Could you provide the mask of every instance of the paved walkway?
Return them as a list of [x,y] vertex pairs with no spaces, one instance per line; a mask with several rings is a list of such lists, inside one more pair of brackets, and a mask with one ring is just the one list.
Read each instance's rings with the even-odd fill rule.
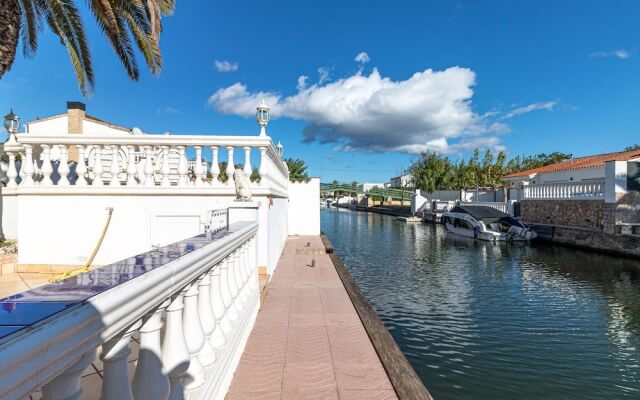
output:
[[280,399],[312,400],[317,399],[397,399],[394,390],[340,279],[328,255],[311,253],[323,253],[324,247],[319,236],[305,237],[290,237],[272,279],[267,286],[267,294],[233,380],[227,400]]

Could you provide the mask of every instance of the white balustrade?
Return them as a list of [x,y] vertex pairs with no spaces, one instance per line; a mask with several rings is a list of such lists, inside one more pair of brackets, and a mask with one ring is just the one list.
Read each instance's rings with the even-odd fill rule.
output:
[[524,199],[547,200],[604,200],[604,182],[567,182],[565,183],[553,183],[545,184],[525,185],[523,188]]
[[[9,154],[8,187],[19,191],[23,186],[31,191],[53,190],[57,193],[64,187],[71,191],[84,186],[86,191],[135,190],[149,192],[150,187],[192,187],[200,193],[210,192],[217,195],[234,193],[234,182],[233,178],[235,149],[240,147],[244,152],[243,170],[249,179],[253,171],[251,156],[254,149],[259,153],[258,172],[260,176],[260,182],[250,182],[254,194],[266,195],[287,196],[288,186],[288,170],[269,137],[162,135],[134,135],[123,137],[113,137],[74,135],[54,136],[24,135],[18,134],[13,142],[5,144],[5,152]],[[220,184],[219,156],[221,151],[227,151],[227,166],[225,172],[228,178],[225,185]],[[70,147],[78,150],[78,162],[72,172],[68,156]],[[25,158],[18,172],[16,156],[23,153]],[[208,158],[210,154],[212,162],[208,172]],[[190,173],[195,177],[192,185],[189,179]],[[210,183],[206,175],[209,171],[212,177]],[[191,173],[187,165],[193,165]],[[52,175],[61,178],[52,180]],[[59,159],[51,159],[59,154]],[[92,183],[88,186],[87,177]]]
[[[186,252],[189,240],[144,254],[142,265],[156,268],[92,297],[39,323],[37,329],[28,329],[0,343],[0,398],[9,400],[25,398],[41,388],[44,400],[79,399],[82,395],[81,379],[83,372],[95,358],[98,347],[103,366],[101,398],[105,400],[138,400],[145,399],[164,400],[220,398],[224,396],[257,313],[260,297],[256,286],[252,286],[250,277],[256,277],[255,241],[258,223],[234,223],[226,235],[200,245],[201,237],[191,239],[200,248],[195,252]],[[138,331],[140,344],[132,380],[129,371],[133,364],[129,363],[132,337]],[[136,256],[111,266],[123,271],[136,266]],[[93,279],[81,274],[71,277],[79,283]],[[243,306],[239,305],[238,284],[245,296]],[[226,316],[233,308],[237,313],[233,324]],[[177,248],[184,255],[173,259],[168,258]]]
[[479,206],[490,207],[496,209],[505,213],[509,213],[509,203],[505,202],[460,202],[459,204],[462,206]]

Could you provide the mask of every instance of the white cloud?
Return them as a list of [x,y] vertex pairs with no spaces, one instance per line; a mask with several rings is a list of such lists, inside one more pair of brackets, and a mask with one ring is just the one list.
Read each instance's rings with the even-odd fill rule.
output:
[[559,103],[556,101],[549,101],[547,102],[538,102],[530,104],[526,106],[516,108],[512,110],[503,116],[502,119],[509,119],[517,116],[535,111],[542,110],[552,111]]
[[499,147],[499,135],[509,130],[508,126],[477,114],[472,109],[471,101],[475,82],[475,73],[468,68],[452,67],[442,71],[425,70],[417,73],[405,80],[395,81],[382,76],[376,68],[367,76],[360,73],[325,84],[326,78],[310,86],[306,86],[306,79],[298,80],[298,92],[290,97],[270,92],[249,92],[245,84],[239,83],[218,90],[208,99],[208,104],[219,112],[244,116],[253,116],[257,105],[264,98],[270,107],[274,117],[286,117],[309,122],[303,131],[304,142],[337,143],[342,150],[419,152],[431,149],[446,152],[457,152],[478,146],[485,147]]
[[166,107],[157,109],[156,111],[156,115],[159,115],[163,113],[170,114],[178,115],[182,114],[182,111],[179,109],[169,106]]
[[226,61],[226,60],[222,61],[216,60],[215,59],[214,66],[219,72],[230,72],[237,71],[239,68],[239,64],[235,62]]
[[359,63],[365,64],[366,63],[370,61],[370,59],[367,53],[365,52],[361,52],[356,56],[354,60]]
[[330,80],[330,73],[329,69],[325,67],[322,67],[318,69],[318,75],[319,77],[318,84],[321,85],[326,82]]
[[307,85],[307,81],[309,77],[305,75],[300,75],[302,76],[299,76],[297,81],[297,85],[296,87],[298,91],[301,91],[305,89]]
[[628,59],[632,54],[628,51],[624,49],[617,49],[619,50],[609,51],[598,51],[591,54],[590,53],[590,58],[599,58],[612,57],[616,57],[620,59]]

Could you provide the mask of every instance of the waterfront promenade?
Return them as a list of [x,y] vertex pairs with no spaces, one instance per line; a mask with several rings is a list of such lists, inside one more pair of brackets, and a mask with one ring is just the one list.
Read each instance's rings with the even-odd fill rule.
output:
[[397,399],[395,391],[340,278],[319,236],[289,237],[272,279],[266,287],[266,295],[227,396],[227,400],[275,399]]

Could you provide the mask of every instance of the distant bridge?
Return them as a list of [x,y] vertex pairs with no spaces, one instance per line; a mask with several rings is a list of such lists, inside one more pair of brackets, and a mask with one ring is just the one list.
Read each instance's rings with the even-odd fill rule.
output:
[[395,200],[409,200],[414,191],[392,188],[385,188],[375,187],[367,191],[363,191],[361,186],[356,183],[349,183],[334,182],[330,183],[320,183],[320,189],[321,193],[341,194],[350,195],[365,194],[372,198],[374,196],[386,199],[391,198]]

